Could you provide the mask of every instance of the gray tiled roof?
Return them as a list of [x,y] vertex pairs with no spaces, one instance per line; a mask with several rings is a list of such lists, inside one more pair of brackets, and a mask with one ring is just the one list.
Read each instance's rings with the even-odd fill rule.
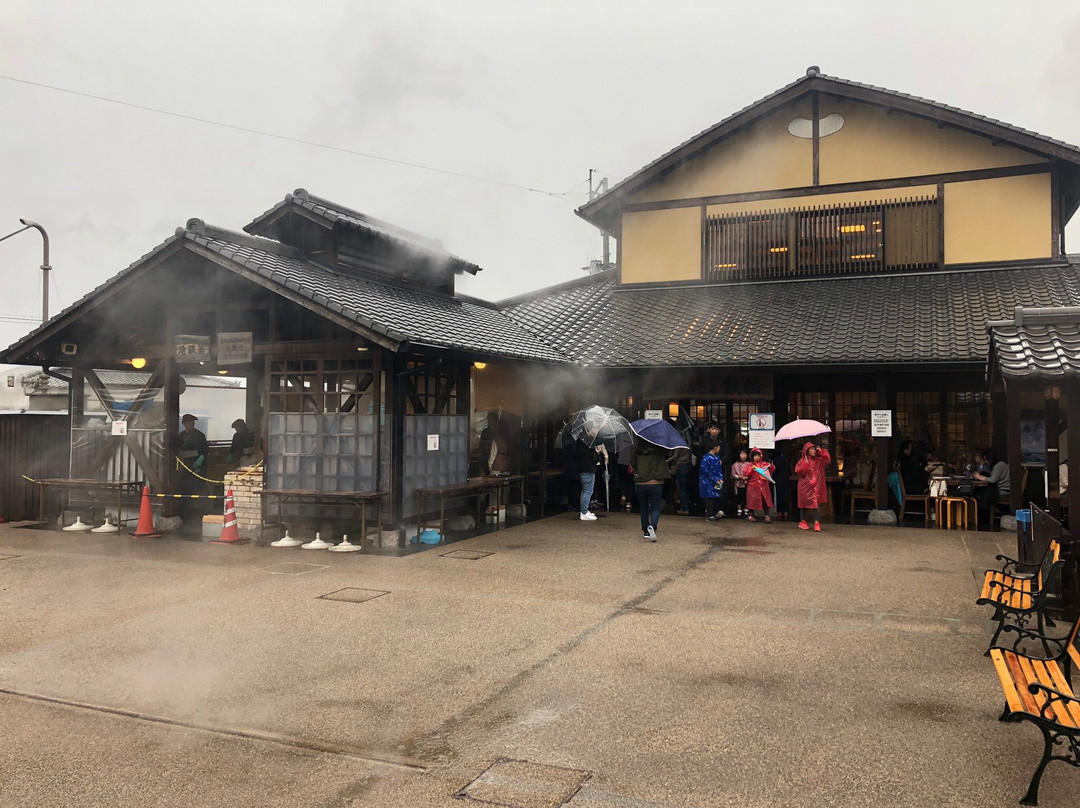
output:
[[300,188],[287,195],[284,200],[265,212],[243,228],[247,233],[260,234],[262,224],[272,215],[284,207],[294,205],[304,209],[330,224],[341,223],[384,239],[390,240],[441,259],[454,262],[459,268],[474,274],[481,270],[478,266],[445,251],[438,240],[420,235],[314,195]]
[[1012,320],[991,322],[988,327],[991,336],[997,369],[1003,377],[1021,379],[1025,378],[1055,380],[1080,378],[1080,308],[1071,307],[1036,310],[1019,309]]
[[510,302],[503,311],[577,362],[610,367],[666,366],[793,367],[919,363],[946,364],[985,362],[988,350],[987,322],[1011,315],[1015,306],[1080,306],[1080,260],[1075,263],[989,269],[664,288],[618,288],[613,273],[605,273],[556,291]]
[[[321,265],[270,252],[245,243],[233,242],[215,235],[205,235],[188,230],[185,235],[188,240],[275,284],[292,291],[311,303],[313,309],[321,307],[396,341],[407,341],[414,345],[440,347],[492,355],[551,362],[565,362],[568,358],[492,306],[334,271]],[[252,237],[240,236],[246,242]]]

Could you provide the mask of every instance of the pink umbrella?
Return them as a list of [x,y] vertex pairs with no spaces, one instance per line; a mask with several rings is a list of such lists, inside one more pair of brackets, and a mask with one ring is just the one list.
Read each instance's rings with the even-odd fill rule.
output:
[[809,419],[797,419],[783,426],[775,433],[774,440],[785,440],[816,436],[825,433],[832,432],[831,428],[824,424],[818,421]]

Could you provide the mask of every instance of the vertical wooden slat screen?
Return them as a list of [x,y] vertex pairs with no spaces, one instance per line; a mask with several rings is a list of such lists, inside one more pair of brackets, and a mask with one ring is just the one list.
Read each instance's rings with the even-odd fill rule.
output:
[[713,281],[755,280],[935,268],[939,257],[939,209],[933,196],[852,203],[836,206],[814,206],[707,216],[705,231],[706,279]]

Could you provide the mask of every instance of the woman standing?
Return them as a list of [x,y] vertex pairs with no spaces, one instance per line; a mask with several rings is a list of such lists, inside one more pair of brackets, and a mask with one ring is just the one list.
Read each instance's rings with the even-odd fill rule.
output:
[[815,533],[821,531],[819,512],[820,505],[827,500],[825,473],[827,467],[831,461],[831,457],[827,450],[808,440],[803,446],[802,455],[795,467],[795,473],[798,478],[798,505],[801,511],[801,519],[799,529],[809,530],[809,520],[813,520]]

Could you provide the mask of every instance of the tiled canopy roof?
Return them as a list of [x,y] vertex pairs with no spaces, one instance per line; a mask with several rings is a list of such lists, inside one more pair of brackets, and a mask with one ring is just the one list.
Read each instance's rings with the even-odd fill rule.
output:
[[1074,307],[1041,309],[1017,309],[1012,320],[990,322],[988,326],[992,341],[991,376],[995,368],[1006,379],[1044,379],[1049,381],[1080,378],[1080,308]]
[[605,273],[554,292],[508,302],[505,313],[577,362],[610,367],[660,367],[671,366],[786,367],[903,364],[984,363],[988,352],[987,322],[1011,314],[1015,306],[1080,306],[1080,265],[1072,263],[1008,268],[666,288],[618,288],[613,273]]
[[247,243],[252,237],[237,235],[237,242],[218,235],[221,231],[206,235],[187,230],[185,238],[221,257],[243,271],[252,272],[275,285],[299,295],[309,308],[329,310],[394,341],[501,356],[551,362],[566,362],[567,358],[492,306],[334,271],[321,265],[270,252]]

